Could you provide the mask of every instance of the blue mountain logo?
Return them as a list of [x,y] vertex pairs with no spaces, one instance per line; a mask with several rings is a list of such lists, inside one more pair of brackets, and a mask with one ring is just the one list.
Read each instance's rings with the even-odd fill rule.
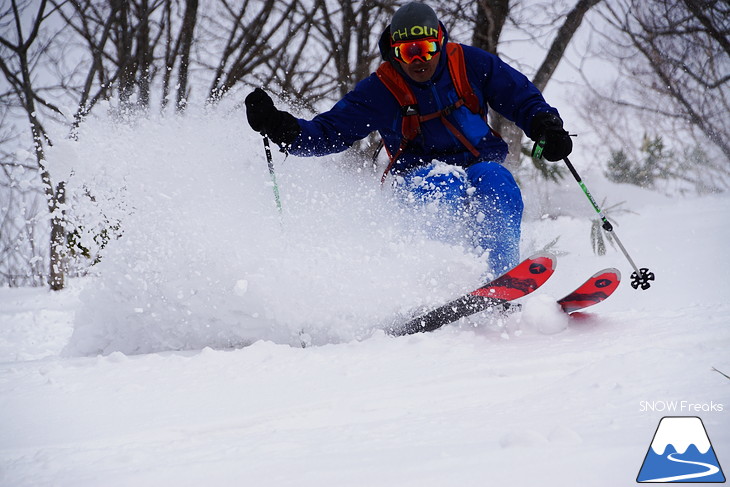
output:
[[681,482],[704,483],[724,483],[726,480],[706,431],[704,425],[699,417],[664,417],[660,421],[637,478],[637,482],[644,483],[660,483]]

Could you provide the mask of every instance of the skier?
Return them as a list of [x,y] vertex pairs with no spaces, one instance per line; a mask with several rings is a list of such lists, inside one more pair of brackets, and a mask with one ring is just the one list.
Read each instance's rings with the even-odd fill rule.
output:
[[247,118],[251,127],[280,145],[282,149],[299,156],[319,156],[342,151],[377,129],[382,138],[391,163],[383,175],[392,174],[398,193],[404,195],[406,201],[436,206],[439,210],[436,228],[443,230],[466,225],[476,249],[488,252],[487,257],[492,273],[497,274],[519,263],[519,245],[523,203],[521,193],[511,173],[502,165],[508,152],[507,145],[487,124],[487,108],[491,108],[517,124],[532,140],[545,140],[543,155],[549,161],[561,160],[571,154],[572,142],[556,109],[547,104],[540,92],[525,76],[492,54],[475,47],[448,42],[448,32],[433,10],[425,3],[411,2],[398,9],[380,38],[379,47],[384,61],[377,71],[362,81],[332,108],[308,121],[277,109],[267,93],[258,87],[246,97]]

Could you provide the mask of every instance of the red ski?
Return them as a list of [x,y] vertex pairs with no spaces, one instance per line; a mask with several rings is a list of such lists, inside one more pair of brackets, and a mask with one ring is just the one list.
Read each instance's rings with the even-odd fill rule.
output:
[[621,275],[619,270],[614,268],[606,268],[593,275],[575,290],[558,301],[564,311],[569,314],[574,312],[602,302],[612,294],[617,288],[621,280]]
[[389,332],[394,335],[404,335],[435,330],[445,325],[492,307],[505,307],[506,302],[528,295],[545,283],[555,270],[556,262],[555,256],[546,252],[542,252],[533,255],[502,275],[479,288],[456,299],[440,307],[412,319],[403,325],[394,327]]

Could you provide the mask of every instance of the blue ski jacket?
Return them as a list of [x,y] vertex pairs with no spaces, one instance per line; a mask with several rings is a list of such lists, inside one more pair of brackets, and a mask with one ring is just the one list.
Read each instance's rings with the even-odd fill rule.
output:
[[[390,154],[396,154],[403,137],[401,130],[402,117],[400,103],[373,72],[329,110],[318,115],[310,121],[298,119],[301,132],[288,149],[291,154],[303,156],[320,156],[343,151],[375,130],[379,132]],[[481,154],[476,158],[438,118],[421,123],[421,134],[410,142],[390,171],[397,173],[429,163],[434,159],[450,164],[466,167],[480,161],[504,162],[507,152],[507,144],[487,124],[482,115],[473,113],[464,105],[446,116]],[[557,114],[557,110],[546,103],[540,91],[522,74],[504,62],[497,56],[475,47],[464,45],[463,50],[468,79],[479,100],[485,115],[490,107],[518,125],[528,136],[533,116],[539,112],[552,112]],[[445,34],[438,67],[432,79],[425,83],[415,82],[402,72],[396,61],[392,61],[409,85],[418,102],[420,113],[427,114],[441,110],[457,101],[458,96],[448,68],[445,47],[449,37]],[[389,56],[383,51],[384,58],[388,60]]]

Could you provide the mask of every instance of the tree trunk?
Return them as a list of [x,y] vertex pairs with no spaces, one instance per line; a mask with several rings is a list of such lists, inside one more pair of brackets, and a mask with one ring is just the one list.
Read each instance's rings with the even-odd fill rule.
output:
[[568,45],[577,30],[581,24],[584,17],[588,10],[600,2],[602,0],[580,0],[573,9],[567,16],[564,23],[560,28],[542,64],[536,73],[533,82],[538,89],[542,91],[546,86],[564,55]]
[[[570,41],[580,25],[587,11],[602,0],[580,0],[566,17],[547,53],[545,59],[538,70],[533,81],[538,89],[543,90],[554,73]],[[478,0],[477,26],[474,36],[475,45],[496,54],[496,49],[498,38],[509,11],[508,1],[488,2],[484,0]],[[491,123],[494,128],[508,144],[509,152],[504,164],[510,171],[514,171],[520,166],[522,146],[523,131],[512,122],[498,114],[492,113]]]
[[51,290],[57,291],[63,289],[66,283],[65,280],[68,269],[68,249],[66,237],[65,214],[61,207],[65,202],[65,184],[61,181],[56,187],[54,199],[49,207],[51,213],[50,263],[49,284]]
[[194,36],[194,31],[197,19],[198,0],[187,0],[180,36],[181,40],[181,47],[176,108],[179,111],[183,111],[187,103],[187,86],[189,61],[191,48]]
[[475,20],[475,27],[471,45],[497,55],[497,47],[502,29],[509,13],[509,0],[477,0],[477,16]]
[[[476,25],[474,31],[472,45],[497,55],[497,48],[502,30],[509,13],[509,0],[477,0],[477,16],[475,20]],[[521,130],[513,123],[494,111],[490,111],[490,123],[493,129],[508,143],[509,151],[505,165],[510,169],[516,167],[519,160],[519,152],[515,153],[515,150],[519,151],[519,145],[521,141]]]
[[153,59],[152,47],[150,40],[150,10],[147,0],[140,0],[137,6],[137,50],[136,63],[138,75],[137,87],[139,91],[138,102],[139,106],[145,108],[149,108],[150,96],[150,88],[151,70]]
[[129,101],[134,90],[136,69],[133,62],[132,45],[132,39],[129,30],[129,20],[130,8],[129,3],[125,0],[112,0],[112,5],[117,17],[114,28],[119,72],[119,96],[122,106],[125,107],[129,105]]
[[[63,214],[56,211],[65,200],[63,183],[59,184],[55,190],[49,173],[46,167],[45,152],[45,144],[50,144],[47,134],[39,120],[36,107],[36,94],[33,85],[28,58],[28,49],[36,38],[47,2],[45,0],[41,3],[33,31],[23,43],[22,34],[18,27],[18,46],[10,46],[17,56],[20,73],[20,84],[17,88],[27,116],[32,134],[36,159],[39,167],[49,212],[51,216],[51,234],[49,254],[50,267],[49,272],[49,285],[52,290],[59,290],[64,288],[65,284],[66,262],[65,227],[63,221]],[[16,21],[20,17],[19,12],[15,10]]]

